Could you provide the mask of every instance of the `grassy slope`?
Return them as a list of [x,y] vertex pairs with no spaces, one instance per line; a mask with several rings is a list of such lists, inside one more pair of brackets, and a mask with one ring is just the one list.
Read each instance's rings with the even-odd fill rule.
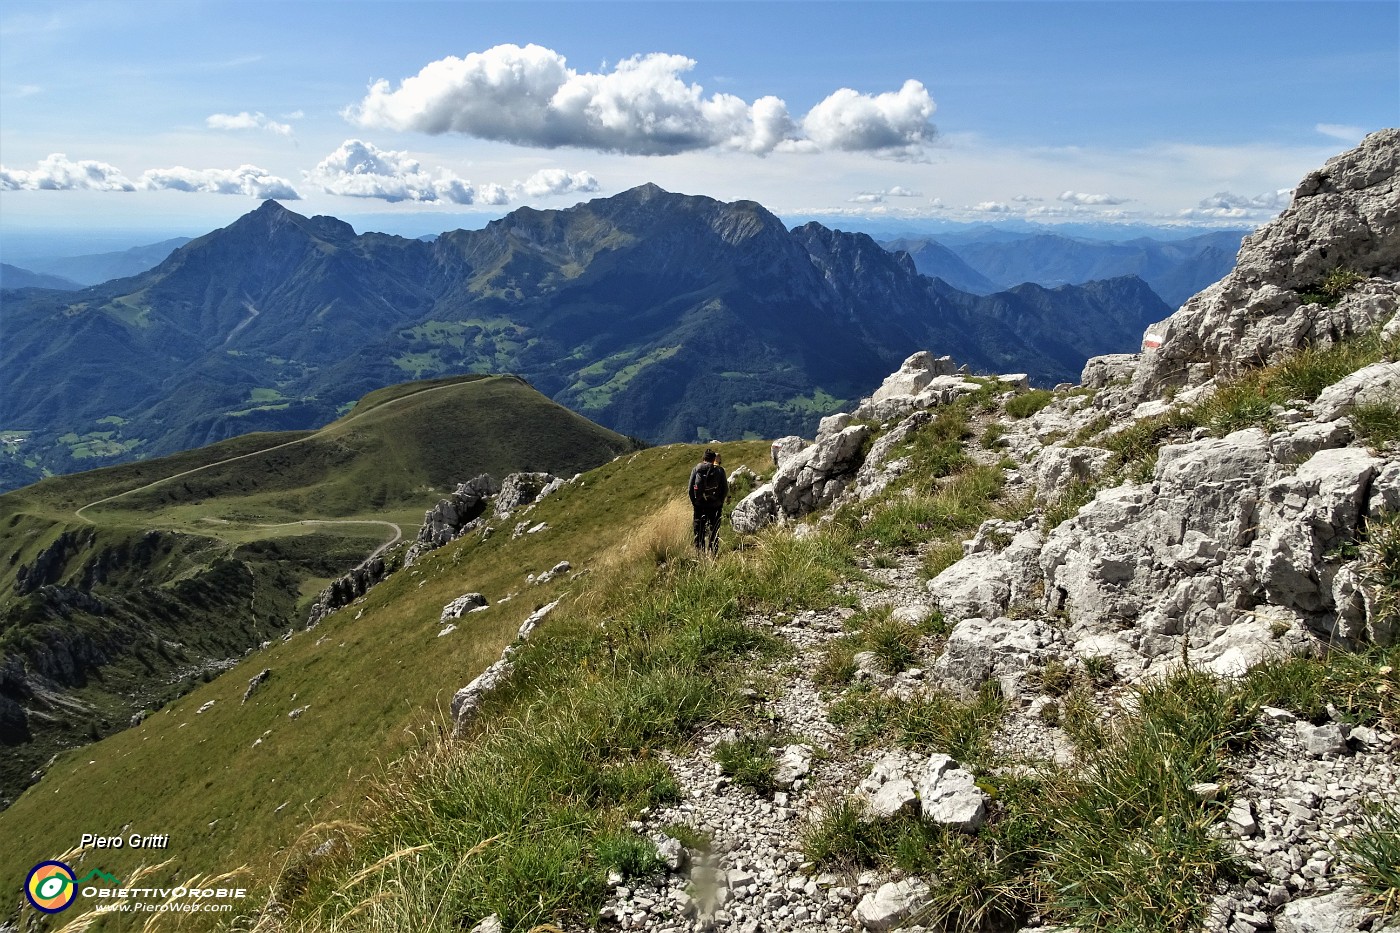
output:
[[[237,657],[247,648],[301,624],[307,603],[332,578],[348,570],[395,533],[392,522],[411,540],[427,508],[460,481],[482,472],[546,469],[567,475],[603,462],[631,446],[627,440],[557,406],[514,377],[457,377],[381,389],[365,397],[349,414],[319,431],[255,435],[157,460],[50,479],[0,498],[0,655],[34,659],[58,645],[75,654],[105,658],[99,669],[80,665],[87,681],[59,709],[28,701],[35,740],[9,746],[0,767],[0,797],[12,795],[55,752],[122,728],[137,709],[153,708],[189,689],[208,659]],[[93,592],[107,605],[103,615],[71,611],[42,595],[16,596],[16,574],[64,534],[81,536],[52,582]],[[83,580],[95,562],[107,568],[105,581],[94,586]],[[163,533],[153,548],[150,530]]]
[[[363,603],[331,616],[316,629],[257,652],[238,667],[153,715],[144,724],[62,757],[41,782],[0,815],[0,849],[10,853],[0,883],[16,891],[27,867],[76,845],[82,832],[170,833],[172,865],[161,876],[170,879],[250,865],[260,881],[277,869],[268,860],[304,828],[322,818],[353,818],[365,779],[440,725],[453,693],[497,657],[527,613],[565,590],[566,581],[531,588],[523,577],[566,559],[581,568],[657,507],[679,495],[700,448],[680,445],[630,454],[592,472],[535,508],[530,520],[549,522],[548,531],[510,540],[511,519],[488,541],[464,540],[435,553],[371,591]],[[494,605],[468,617],[454,634],[438,638],[440,607],[467,591],[482,591]],[[125,877],[150,856],[125,850],[91,856],[85,864]],[[725,445],[731,468],[745,462],[761,468],[768,457],[766,442]],[[266,667],[273,676],[245,706],[239,704],[248,679]],[[309,704],[310,709],[293,721],[286,713]],[[202,715],[195,712],[211,699],[217,703]]]

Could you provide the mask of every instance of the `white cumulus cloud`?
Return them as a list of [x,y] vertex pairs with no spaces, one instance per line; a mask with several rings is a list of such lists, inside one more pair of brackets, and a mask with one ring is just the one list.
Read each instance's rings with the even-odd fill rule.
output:
[[861,191],[848,200],[852,203],[882,203],[887,198],[918,198],[923,197],[922,192],[896,185],[884,190],[874,191]]
[[115,167],[109,164],[93,160],[71,161],[65,154],[54,153],[39,162],[34,170],[30,171],[0,167],[0,190],[67,190],[134,191],[137,187]]
[[922,150],[922,144],[933,137],[935,128],[928,122],[935,109],[934,101],[921,83],[912,79],[906,81],[899,91],[866,96],[848,88],[839,89],[811,109],[801,123],[808,138],[822,150],[869,151],[897,157],[916,157]]
[[139,185],[142,190],[171,190],[189,192],[245,195],[261,199],[300,200],[300,195],[290,182],[253,165],[244,165],[234,169],[192,169],[181,166],[149,170],[143,173]]
[[537,198],[600,190],[600,183],[592,173],[585,171],[572,172],[558,168],[541,169],[522,181],[515,181],[508,185],[489,183],[474,184],[443,168],[429,170],[405,152],[385,150],[363,140],[349,139],[312,169],[305,173],[306,179],[328,193],[349,197],[373,198],[387,201],[448,202],[457,204],[506,205],[521,197]]
[[777,150],[806,151],[821,148],[908,155],[932,135],[933,102],[921,84],[909,80],[899,92],[870,96],[843,88],[814,107],[800,123],[792,118],[784,101],[771,95],[749,102],[729,93],[706,95],[702,86],[683,78],[697,63],[682,55],[655,53],[632,56],[598,72],[580,72],[570,68],[563,54],[537,45],[503,44],[462,57],[450,56],[430,63],[394,88],[386,79],[374,82],[361,102],[344,110],[344,117],[364,127],[440,134],[454,132],[478,138],[543,148],[576,147],[634,155],[663,155],[710,149],[738,150],[763,155]]
[[[306,174],[307,179],[329,193],[343,196],[380,199],[391,202],[410,201],[426,202],[445,201],[460,204],[473,204],[479,200],[479,192],[471,183],[443,170],[433,173],[426,172],[419,162],[400,151],[382,150],[370,143],[355,139],[346,141]],[[489,200],[485,203],[505,203]]]
[[246,130],[261,130],[284,136],[292,136],[293,130],[290,124],[275,121],[260,112],[250,113],[245,111],[237,114],[215,113],[206,118],[206,125],[212,129],[237,131]]
[[563,169],[554,168],[538,170],[523,182],[517,182],[514,186],[521,194],[531,197],[541,197],[575,193],[596,192],[600,190],[600,185],[596,177],[586,171],[571,173]]
[[1080,206],[1107,206],[1125,203],[1128,199],[1106,194],[1089,194],[1067,190],[1058,195],[1058,200]]

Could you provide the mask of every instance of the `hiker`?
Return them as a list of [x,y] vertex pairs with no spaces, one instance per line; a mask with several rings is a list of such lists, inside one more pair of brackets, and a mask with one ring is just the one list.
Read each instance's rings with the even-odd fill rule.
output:
[[718,552],[718,537],[722,510],[728,491],[726,475],[720,463],[720,457],[713,449],[707,449],[701,462],[692,470],[689,483],[689,495],[694,515],[694,542],[697,549],[714,554]]

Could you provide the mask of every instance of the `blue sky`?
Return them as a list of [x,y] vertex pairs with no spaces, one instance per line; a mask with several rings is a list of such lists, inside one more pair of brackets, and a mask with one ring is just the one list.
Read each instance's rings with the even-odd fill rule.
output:
[[0,234],[70,227],[198,233],[227,223],[272,195],[299,212],[354,217],[358,228],[475,226],[518,206],[559,207],[653,181],[671,190],[760,201],[783,216],[906,219],[910,222],[1013,220],[1251,225],[1275,215],[1302,174],[1400,116],[1400,4],[1391,2],[523,3],[95,0],[91,2],[7,2],[0,10]]

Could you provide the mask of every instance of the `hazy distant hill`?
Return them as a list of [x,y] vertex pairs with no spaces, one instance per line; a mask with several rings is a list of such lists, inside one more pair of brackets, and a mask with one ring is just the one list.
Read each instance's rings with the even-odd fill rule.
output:
[[1165,241],[1145,237],[1121,242],[1108,242],[1048,233],[1022,233],[1000,230],[978,230],[940,235],[936,238],[906,238],[885,242],[887,248],[908,251],[922,274],[941,277],[959,289],[984,294],[1029,282],[1051,287],[1066,284],[1076,284],[1134,274],[1148,283],[1159,296],[1173,308],[1230,272],[1246,230],[1231,230],[1208,233],[1185,239]]
[[956,289],[973,294],[982,295],[993,293],[1004,288],[978,272],[961,259],[954,251],[931,238],[900,238],[882,242],[883,246],[892,251],[903,251],[909,254],[917,270],[923,275],[941,279]]
[[8,264],[0,263],[0,288],[9,289],[38,288],[64,290],[76,290],[82,287],[79,283],[59,276],[34,272]]
[[[10,486],[39,475],[189,448],[254,430],[298,429],[324,422],[366,391],[406,379],[465,372],[517,372],[550,397],[619,432],[656,442],[813,432],[818,418],[857,398],[915,349],[930,347],[980,369],[1014,369],[1047,384],[1075,378],[1086,356],[1135,348],[1142,328],[1170,311],[1147,288],[1117,287],[1108,305],[1090,292],[1056,290],[1040,303],[1031,322],[991,304],[935,284],[863,234],[842,233],[811,223],[790,231],[762,205],[675,194],[649,185],[559,211],[520,209],[480,230],[447,232],[430,243],[380,234],[359,235],[335,217],[302,218],[273,202],[181,248],[148,273],[90,288],[77,303],[69,293],[24,293],[5,300],[0,425]],[[1052,346],[1034,332],[1078,333],[1082,343]]]
[[[176,249],[191,241],[189,237],[178,237],[156,243],[139,246],[124,250],[68,257],[37,259],[29,263],[34,270],[71,280],[79,286],[94,285],[111,280],[140,274],[159,264]],[[4,287],[17,287],[6,283]]]

